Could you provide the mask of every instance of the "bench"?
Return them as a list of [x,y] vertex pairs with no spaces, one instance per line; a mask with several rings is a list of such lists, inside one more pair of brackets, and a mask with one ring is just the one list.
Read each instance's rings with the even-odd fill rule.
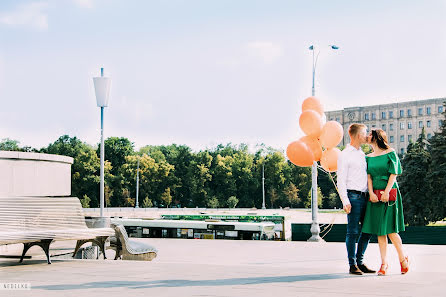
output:
[[116,250],[115,260],[119,258],[123,260],[134,260],[151,261],[156,257],[158,252],[156,248],[143,242],[132,240],[129,239],[126,230],[122,224],[111,224],[114,229],[116,234],[116,238],[111,238],[111,244]]
[[41,247],[45,253],[48,264],[51,264],[49,250],[51,243],[56,240],[78,240],[76,245],[75,254],[81,245],[87,242],[91,242],[98,245],[105,258],[105,242],[109,236],[114,235],[115,231],[111,228],[89,228],[87,227],[81,205],[79,199],[75,197],[0,197],[0,245],[22,243],[24,244],[22,255],[20,259],[20,263],[22,262],[26,253],[31,247],[36,245]]

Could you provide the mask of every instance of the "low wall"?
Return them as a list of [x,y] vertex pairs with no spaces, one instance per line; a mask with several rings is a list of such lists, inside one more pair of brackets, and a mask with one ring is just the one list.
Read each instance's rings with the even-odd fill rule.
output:
[[71,196],[71,166],[73,162],[73,158],[64,156],[47,154],[8,151],[0,151],[0,197],[5,196]]

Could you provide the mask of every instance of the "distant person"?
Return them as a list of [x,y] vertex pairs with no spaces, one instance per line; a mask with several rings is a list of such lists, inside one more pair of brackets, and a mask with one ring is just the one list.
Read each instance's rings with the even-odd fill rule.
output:
[[[341,153],[338,160],[337,183],[340,196],[343,204],[343,208],[347,215],[348,222],[346,236],[346,244],[349,266],[349,274],[360,275],[364,273],[375,273],[376,271],[369,269],[363,262],[364,254],[367,248],[371,235],[361,232],[362,223],[364,218],[368,198],[367,173],[367,165],[364,152],[361,149],[361,145],[367,142],[367,129],[365,125],[361,124],[353,124],[349,126],[348,131],[351,141]],[[357,239],[359,244],[356,245]]]
[[397,175],[401,174],[402,170],[399,158],[395,151],[388,145],[386,133],[380,129],[376,129],[371,131],[367,139],[374,151],[366,157],[368,178],[368,186],[370,197],[365,216],[363,228],[363,232],[377,235],[382,264],[377,275],[388,275],[388,269],[387,254],[388,236],[398,252],[402,275],[407,273],[409,269],[409,258],[404,252],[401,238],[398,233],[405,230],[403,211],[402,199],[396,179]]

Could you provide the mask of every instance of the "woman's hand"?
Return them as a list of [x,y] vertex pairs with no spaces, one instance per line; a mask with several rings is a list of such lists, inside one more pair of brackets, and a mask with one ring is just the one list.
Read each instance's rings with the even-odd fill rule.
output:
[[379,200],[377,196],[374,192],[370,192],[370,201],[373,203],[379,202]]
[[385,202],[385,203],[389,201],[389,190],[385,190],[382,192],[381,201],[381,202]]

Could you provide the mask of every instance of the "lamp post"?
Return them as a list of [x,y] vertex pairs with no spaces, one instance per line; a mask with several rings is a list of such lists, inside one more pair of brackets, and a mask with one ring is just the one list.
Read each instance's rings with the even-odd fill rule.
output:
[[140,159],[139,161],[139,157],[138,155],[137,164],[137,169],[136,186],[136,199],[135,208],[139,208],[139,199],[138,201],[139,193],[139,165]]
[[[318,208],[317,185],[317,163],[318,162],[314,161],[312,167],[312,182],[311,197],[312,219],[312,223],[310,231],[313,235],[307,241],[315,242],[324,241],[320,236],[320,228],[318,222]],[[315,77],[317,62],[320,51],[318,49],[315,59],[315,54],[316,48],[313,44],[308,48],[313,52],[312,85],[312,96],[315,96]],[[336,50],[340,48],[335,45],[329,45],[330,49]]]
[[263,196],[262,209],[266,209],[265,200],[265,184],[264,167],[264,163],[265,159],[262,164],[262,192]]
[[104,70],[105,69],[101,68],[101,76],[93,78],[94,85],[96,98],[97,102],[97,106],[101,108],[101,135],[100,158],[100,217],[104,219],[104,157],[105,153],[104,144],[104,127],[103,123],[104,117],[104,108],[108,106],[109,95],[110,91],[111,83],[111,79],[107,77],[104,77]]

